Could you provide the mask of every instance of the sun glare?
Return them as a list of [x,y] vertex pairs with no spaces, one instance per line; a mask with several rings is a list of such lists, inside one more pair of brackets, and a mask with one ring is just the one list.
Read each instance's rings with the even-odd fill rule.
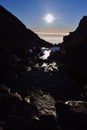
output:
[[54,18],[52,14],[47,14],[44,18],[45,21],[49,23],[52,23],[54,20]]

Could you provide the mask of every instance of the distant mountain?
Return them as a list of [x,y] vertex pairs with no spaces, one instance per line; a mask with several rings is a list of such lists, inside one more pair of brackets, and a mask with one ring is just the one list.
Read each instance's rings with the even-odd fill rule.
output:
[[85,84],[87,83],[87,58],[86,59],[87,55],[87,16],[84,16],[81,20],[79,24],[79,25],[75,31],[70,33],[69,35],[64,37],[63,40],[64,40],[62,44],[61,45],[61,51],[64,52],[64,56],[66,60],[66,71],[71,74],[72,77],[78,79],[80,83],[81,82]]

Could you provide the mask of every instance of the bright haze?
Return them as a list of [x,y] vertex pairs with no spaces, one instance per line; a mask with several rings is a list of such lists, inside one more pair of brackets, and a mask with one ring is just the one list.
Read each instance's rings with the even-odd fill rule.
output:
[[52,43],[57,43],[62,42],[63,38],[63,36],[68,34],[71,31],[75,30],[76,26],[77,27],[80,20],[84,15],[87,15],[87,0],[0,0],[0,5],[4,6],[4,7],[21,20],[26,26],[27,27],[35,32],[42,38]]

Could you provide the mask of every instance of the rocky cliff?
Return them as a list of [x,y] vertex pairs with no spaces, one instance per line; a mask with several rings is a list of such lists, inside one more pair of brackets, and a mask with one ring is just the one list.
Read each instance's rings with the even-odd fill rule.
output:
[[87,73],[87,63],[86,59],[87,53],[87,16],[84,16],[81,20],[77,28],[74,32],[72,32],[67,36],[64,37],[64,40],[61,46],[61,50],[66,54],[64,54],[66,61],[66,71],[70,73],[68,74],[72,74],[71,75],[75,80],[75,78],[79,80],[79,82],[85,83],[86,85],[87,81],[86,75]]
[[1,45],[6,46],[8,43],[9,47],[10,45],[13,46],[18,46],[22,47],[23,46],[24,48],[34,46],[40,46],[38,47],[45,46],[49,46],[51,45],[47,42],[46,42],[38,37],[38,35],[34,33],[34,32],[29,29],[27,29],[25,25],[17,18],[12,14],[1,6],[0,7],[0,43]]
[[74,32],[69,32],[71,33],[67,36],[66,36],[63,38],[62,49],[66,50],[70,47],[74,45],[76,46],[78,44],[82,43],[83,44],[87,42],[87,16],[84,16],[80,21],[79,25],[78,26]]
[[[36,51],[38,50],[42,47],[47,47],[51,46],[51,44],[39,38],[37,34],[36,34],[32,31],[31,30],[26,28],[26,27],[18,18],[1,6],[0,7],[0,82],[1,84],[4,80],[5,82],[16,78],[17,80],[18,76],[19,75],[24,71],[29,64],[29,56],[30,56],[28,52],[29,52],[29,49],[35,49],[33,50]],[[34,52],[34,56],[35,55],[37,54]],[[30,59],[32,58],[31,56]]]

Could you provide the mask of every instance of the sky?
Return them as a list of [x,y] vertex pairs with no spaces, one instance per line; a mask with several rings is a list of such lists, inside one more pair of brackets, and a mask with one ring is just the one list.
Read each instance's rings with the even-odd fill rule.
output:
[[[57,43],[62,42],[63,38],[63,36],[68,34],[70,32],[74,30],[75,30],[78,25],[79,21],[81,20],[84,15],[87,15],[87,0],[0,0],[0,5],[1,5],[11,12],[13,14],[24,23],[26,27],[32,30],[37,33],[40,37],[46,40],[51,42],[52,43]],[[48,14],[52,14],[54,18],[55,18],[53,22],[49,23],[43,18]]]

